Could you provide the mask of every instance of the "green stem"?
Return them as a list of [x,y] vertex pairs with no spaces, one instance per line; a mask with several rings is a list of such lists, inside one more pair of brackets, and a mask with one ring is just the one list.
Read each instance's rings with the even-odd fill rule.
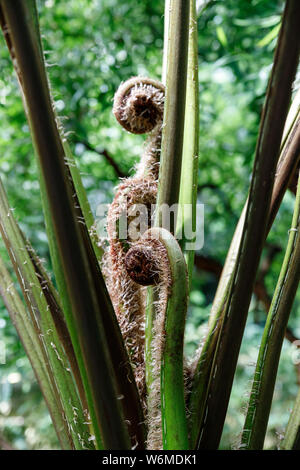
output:
[[164,450],[183,450],[188,449],[188,438],[184,391],[183,364],[183,344],[188,294],[188,284],[186,264],[180,248],[175,238],[170,233],[163,229],[152,229],[152,234],[162,242],[166,249],[169,262],[168,268],[170,272],[171,284],[168,294],[164,325],[165,336],[161,361],[161,402],[162,422],[163,444]]
[[[185,104],[186,98],[186,82],[188,47],[189,15],[190,4],[185,0],[170,0],[170,16],[168,32],[169,36],[168,45],[167,70],[166,81],[166,92],[164,112],[164,122],[162,134],[161,159],[157,205],[156,225],[160,227],[163,221],[162,216],[161,206],[166,204],[169,208],[178,203],[180,184],[183,141]],[[169,229],[174,234],[175,230],[174,221],[172,219]]]
[[[88,382],[87,373],[81,352],[78,337],[72,316],[72,311],[71,302],[67,290],[67,286],[63,271],[56,240],[45,184],[42,173],[39,158],[37,160],[40,187],[43,209],[51,259],[53,266],[54,275],[56,280],[63,309],[70,333],[72,339],[72,343],[79,368],[81,373],[81,377],[74,371],[83,406],[85,406],[86,412],[90,413],[92,422],[96,423],[96,416],[93,403],[91,391]],[[86,195],[82,183],[79,172],[66,140],[64,140],[63,145],[67,155],[66,161],[72,174],[76,179],[76,191],[73,191],[74,198],[74,203],[80,210],[77,197],[78,192],[80,201],[83,206],[83,212],[87,221],[88,228],[92,227],[91,212]],[[29,13],[27,19],[31,24],[32,30],[38,50],[40,60],[44,63],[44,59],[40,35],[38,17],[35,0],[28,0],[27,4]],[[5,39],[13,61],[16,63],[15,53],[12,46],[12,42],[10,36],[2,11],[0,11],[1,15],[1,22],[2,30],[5,31]],[[26,111],[27,107],[25,96],[25,90],[23,90],[23,82],[20,70],[16,68],[17,77],[22,91],[22,97]],[[102,440],[98,426],[94,426],[93,431],[95,435],[98,448],[102,448]],[[27,117],[32,134],[32,126],[29,113]],[[84,386],[85,392],[84,394],[81,388],[81,379]],[[88,411],[86,405],[86,399],[84,395],[86,395],[88,404]],[[80,220],[83,220],[82,214],[79,214]],[[94,244],[95,254],[97,252]]]
[[31,245],[29,241],[25,239],[24,234],[20,232],[20,234],[24,241],[31,261],[49,307],[49,310],[60,341],[68,359],[78,390],[83,407],[87,410],[88,408],[78,365],[71,339],[65,320],[59,296],[40,260]]
[[189,280],[191,282],[194,259],[194,247],[196,240],[196,232],[197,226],[196,215],[198,168],[199,138],[199,110],[198,55],[198,35],[196,9],[196,4],[195,0],[190,0],[190,12],[189,35],[187,79],[186,102],[182,164],[179,203],[179,210],[176,231],[176,236],[184,253],[188,268]]
[[40,339],[40,337],[28,315],[24,305],[4,264],[2,258],[0,258],[0,294],[9,313],[11,319],[16,329],[21,340],[27,356],[31,364],[37,380],[48,407],[60,444],[64,450],[68,450],[72,449],[72,439],[65,419],[63,413],[57,390],[54,389],[55,385],[50,379],[47,362],[47,353],[44,347],[44,343]]
[[[164,121],[162,135],[161,160],[160,167],[155,226],[161,227],[163,222],[162,217],[161,207],[169,207],[178,203],[180,184],[183,141],[185,104],[186,100],[186,82],[188,47],[189,17],[190,3],[184,0],[167,0],[165,6],[170,15],[166,15],[165,24],[163,82],[166,82],[166,90],[164,112]],[[151,346],[153,342],[153,332],[152,327],[156,315],[155,311],[156,291],[150,286],[148,293],[146,312],[145,352],[146,358],[145,362],[147,390],[151,390],[153,378],[153,363]],[[168,228],[173,235],[175,231],[174,220],[172,220]]]
[[166,84],[167,68],[168,53],[170,37],[169,32],[170,10],[171,0],[165,0],[164,15],[164,40],[163,55],[162,76],[162,82],[164,85]]
[[59,394],[67,421],[69,423],[75,447],[81,449],[85,447],[90,448],[94,446],[89,441],[89,434],[85,423],[86,419],[83,414],[72,377],[69,371],[69,364],[62,348],[47,300],[27,250],[23,237],[10,209],[4,189],[0,180],[0,230],[9,255],[17,276],[34,325],[35,325],[36,335],[42,334],[42,338],[46,345],[47,353],[59,392]]
[[[153,268],[155,272],[159,264],[160,279],[157,288],[157,301],[155,305],[155,317],[150,317],[151,323],[147,324],[147,328],[152,330],[148,332],[147,340],[152,339],[148,344],[148,351],[152,351],[152,355],[146,356],[146,360],[151,360],[153,365],[149,393],[148,408],[149,420],[154,419],[154,424],[151,429],[155,434],[159,431],[156,427],[161,420],[156,421],[157,416],[161,414],[162,437],[164,450],[184,450],[189,448],[187,426],[183,366],[183,345],[188,296],[188,281],[186,263],[179,245],[173,235],[163,228],[154,228],[146,231],[141,241],[145,247],[150,246],[153,260],[155,260]],[[160,393],[160,405],[156,401]],[[150,446],[159,444],[149,441]],[[149,422],[150,427],[153,422]]]
[[[268,220],[266,237],[271,228],[290,180],[299,163],[300,155],[300,89],[291,105],[285,125],[284,135],[281,142],[281,151],[277,166]],[[227,284],[231,282],[232,278],[233,270],[236,260],[241,239],[243,226],[244,225],[247,206],[247,201],[241,215],[230,246],[215,297],[210,318],[210,324],[217,321],[220,313],[224,307],[224,299],[226,299],[226,294]]]
[[242,438],[242,448],[251,449],[262,449],[263,447],[276,379],[280,355],[287,323],[299,283],[300,275],[300,238],[299,234],[300,226],[300,177],[299,175],[298,187],[292,224],[289,234],[289,239],[284,259],[277,284],[268,315],[259,352],[244,428]]
[[[228,293],[231,286],[235,264],[241,239],[242,231],[245,219],[247,203],[243,210],[232,240],[227,256],[213,304],[209,321],[209,328],[199,359],[196,358],[197,364],[193,382],[192,392],[190,398],[190,412],[191,410],[190,422],[191,442],[196,442],[199,427],[202,420],[205,404],[205,398],[208,387],[210,372],[223,312],[224,310]],[[300,128],[299,105],[299,97],[297,95],[289,112],[287,121],[292,124],[290,128],[285,130],[286,134],[281,144],[281,153],[277,167],[270,209],[268,219],[268,224],[267,235],[275,218],[291,177],[297,167],[300,156]]]
[[[56,240],[51,215],[49,204],[46,195],[46,190],[38,158],[37,160],[40,176],[39,180],[46,228],[48,238],[50,254],[54,273],[59,292],[65,318],[79,368],[88,406],[88,412],[90,413],[92,424],[97,422],[91,390],[89,384],[87,372],[80,346],[79,337],[76,328],[75,322],[73,321],[71,300],[67,288],[67,283],[64,274]],[[95,435],[97,447],[98,449],[102,449],[103,445],[99,427],[94,424],[93,431]]]

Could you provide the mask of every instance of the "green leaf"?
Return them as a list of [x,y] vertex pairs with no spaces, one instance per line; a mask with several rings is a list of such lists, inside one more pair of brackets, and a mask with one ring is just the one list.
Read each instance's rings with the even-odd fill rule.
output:
[[227,46],[228,42],[224,29],[223,30],[222,26],[218,26],[216,29],[217,36],[222,46],[225,47]]
[[276,38],[279,32],[281,24],[279,23],[263,38],[257,43],[258,47],[263,47],[267,46],[270,42]]

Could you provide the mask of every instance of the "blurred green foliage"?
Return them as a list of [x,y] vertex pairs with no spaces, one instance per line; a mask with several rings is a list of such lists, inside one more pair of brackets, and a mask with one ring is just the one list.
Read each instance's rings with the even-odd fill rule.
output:
[[[102,154],[104,150],[114,159],[123,174],[130,174],[143,146],[143,137],[129,135],[118,126],[111,113],[113,95],[120,83],[133,75],[144,75],[160,79],[162,59],[164,1],[160,0],[138,2],[134,0],[71,0],[65,2],[39,1],[40,22],[49,75],[57,109],[80,168],[92,207],[95,212],[98,204],[111,201],[118,178],[115,171]],[[261,111],[268,77],[271,67],[283,2],[266,0],[216,0],[210,2],[199,18],[200,139],[199,174],[199,201],[205,204],[205,241],[202,253],[223,263],[237,221],[247,195]],[[51,266],[44,226],[34,154],[17,82],[4,42],[1,37],[0,58],[0,172],[18,221],[51,272]],[[1,349],[0,380],[0,439],[19,449],[58,448],[55,433],[29,363],[5,309],[0,302],[0,345]],[[246,402],[265,319],[265,313],[261,304],[253,299],[241,352],[222,442],[223,449],[234,446],[243,425],[243,408]],[[267,448],[275,448],[286,423],[297,389],[297,378],[292,359],[293,346],[285,341],[266,442]],[[191,356],[203,337],[217,282],[213,275],[195,270],[191,295],[186,338],[186,353]],[[293,206],[293,196],[287,193],[268,240],[269,244],[277,245],[283,249],[275,258],[265,280],[269,295],[273,292],[283,257]],[[294,305],[290,323],[295,335],[300,337],[300,297],[299,292]],[[0,250],[5,255],[2,243]]]

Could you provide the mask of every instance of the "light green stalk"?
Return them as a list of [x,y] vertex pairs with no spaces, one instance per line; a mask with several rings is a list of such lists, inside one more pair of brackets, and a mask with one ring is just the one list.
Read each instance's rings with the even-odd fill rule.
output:
[[155,238],[159,239],[166,249],[169,263],[168,268],[170,275],[171,282],[166,303],[166,308],[164,324],[164,333],[161,363],[161,403],[163,444],[164,450],[183,450],[188,449],[187,421],[186,416],[184,392],[183,365],[183,343],[185,323],[187,307],[188,291],[187,269],[182,252],[176,240],[170,233],[163,229],[154,228],[151,233]]
[[[184,0],[166,0],[165,7],[165,31],[164,48],[163,81],[166,85],[166,89],[162,138],[161,157],[155,226],[162,227],[161,206],[166,204],[170,209],[173,204],[178,204],[180,186],[182,153],[183,145],[184,119],[186,96],[187,65],[188,47],[189,17],[190,3]],[[151,390],[154,378],[152,350],[153,338],[153,327],[156,315],[155,309],[156,293],[154,289],[149,287],[147,297],[145,343],[145,363],[147,391]],[[171,233],[175,232],[174,220],[169,228]],[[152,406],[151,399],[148,399],[148,408]]]
[[[162,221],[161,205],[167,204],[170,209],[173,204],[178,204],[180,184],[183,141],[186,94],[187,61],[188,51],[189,12],[190,4],[186,0],[170,0],[170,13],[168,33],[168,49],[166,83],[166,93],[164,111],[164,121],[162,135],[161,158],[157,204],[156,225],[161,227]],[[171,233],[175,232],[174,222],[172,220],[170,228]]]
[[[196,240],[196,232],[197,226],[196,213],[197,193],[198,171],[199,133],[199,110],[198,55],[198,35],[196,9],[196,4],[195,0],[190,0],[190,12],[189,35],[187,81],[185,118],[182,165],[179,201],[179,210],[176,231],[176,236],[184,253],[188,268],[189,280],[191,282],[194,259],[194,250],[192,246]],[[192,238],[187,236],[192,234]]]
[[[141,254],[136,257],[140,259],[143,255],[143,248],[151,247],[153,263],[153,272],[159,272],[157,300],[155,304],[155,316],[153,320],[151,334],[152,341],[148,346],[148,354],[150,349],[152,353],[146,360],[152,360],[152,378],[148,404],[149,434],[148,443],[151,449],[161,445],[160,438],[162,432],[163,450],[184,450],[189,448],[188,440],[183,367],[183,343],[188,297],[188,283],[186,263],[179,245],[173,235],[163,228],[153,228],[146,231],[140,243]],[[138,249],[134,245],[131,250]],[[157,427],[161,425],[161,430]],[[160,395],[160,404],[158,400]]]
[[297,290],[300,278],[300,238],[299,234],[300,228],[300,176],[299,178],[294,213],[286,251],[279,277],[266,322],[258,357],[243,433],[241,444],[242,448],[251,449],[262,449],[263,447],[272,400],[282,345],[287,324],[290,313]]

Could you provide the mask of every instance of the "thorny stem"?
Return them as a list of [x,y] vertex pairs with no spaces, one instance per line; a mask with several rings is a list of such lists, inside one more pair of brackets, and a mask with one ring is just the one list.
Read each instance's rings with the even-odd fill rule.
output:
[[[89,405],[89,409],[85,411],[90,413],[93,422],[97,422],[90,389],[88,383],[86,369],[84,365],[76,330],[72,321],[72,309],[70,299],[67,292],[66,281],[63,272],[53,225],[49,203],[47,199],[45,183],[42,173],[39,159],[37,159],[40,189],[50,252],[54,273],[58,287],[64,313],[72,339],[73,346],[81,373],[82,380]],[[77,190],[83,207],[85,218],[87,224],[92,224],[90,208],[81,182],[80,175],[70,151],[67,141],[64,138],[63,146],[67,153],[68,157],[66,163],[72,170],[73,175],[76,180]],[[2,9],[0,12],[1,25],[7,45],[12,58],[17,76],[22,92],[22,99],[32,134],[33,132],[30,115],[27,111],[26,95],[23,86],[23,81],[21,71],[16,66],[17,62],[10,33],[4,17]],[[38,15],[35,0],[28,0],[28,15],[27,19],[31,24],[32,32],[41,62],[44,63],[44,59],[39,28]],[[93,432],[95,433],[98,447],[102,448],[101,437],[98,428],[94,426]],[[77,195],[73,204],[77,206],[80,211]],[[81,391],[81,400],[84,405],[86,400]],[[81,213],[79,220],[84,220]],[[52,109],[54,113],[54,107],[52,102]],[[81,380],[78,376],[77,383]],[[56,115],[56,123],[58,119]],[[82,390],[80,385],[79,390]]]
[[[222,270],[218,287],[213,304],[209,321],[209,329],[197,366],[197,370],[194,378],[193,389],[199,391],[196,393],[192,392],[191,397],[191,409],[198,409],[197,413],[192,412],[191,417],[191,432],[193,433],[195,429],[194,427],[196,422],[201,422],[201,418],[202,414],[199,407],[201,402],[203,410],[205,401],[203,393],[207,392],[207,383],[217,339],[218,333],[218,328],[220,327],[222,314],[231,282],[242,233],[242,229],[244,224],[247,204],[245,206],[241,215],[228,252],[225,264]],[[277,167],[268,219],[268,225],[267,234],[271,228],[275,217],[290,180],[296,169],[300,158],[300,129],[299,106],[299,95],[295,100],[295,104],[290,109],[287,121],[293,124],[291,128],[285,130],[285,135],[282,140],[281,147],[281,153]],[[204,384],[198,383],[198,379]]]

